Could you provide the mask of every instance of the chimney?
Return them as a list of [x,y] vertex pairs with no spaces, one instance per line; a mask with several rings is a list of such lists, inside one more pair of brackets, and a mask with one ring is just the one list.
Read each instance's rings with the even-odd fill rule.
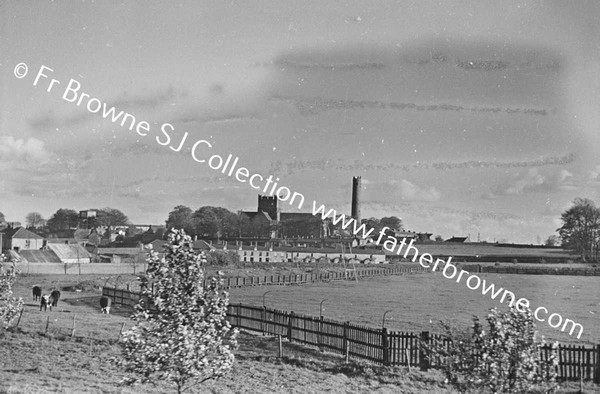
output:
[[361,176],[353,177],[352,188],[352,198],[351,211],[351,215],[358,224],[361,220],[360,203],[361,179]]

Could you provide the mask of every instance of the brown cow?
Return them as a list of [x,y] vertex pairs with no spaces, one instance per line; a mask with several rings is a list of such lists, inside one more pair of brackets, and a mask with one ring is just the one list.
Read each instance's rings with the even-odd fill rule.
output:
[[57,307],[58,306],[58,302],[60,298],[61,294],[59,290],[53,290],[50,295],[50,300],[53,307]]
[[33,300],[36,301],[40,299],[42,295],[42,291],[41,287],[36,285],[35,287],[34,285],[32,290],[33,296]]

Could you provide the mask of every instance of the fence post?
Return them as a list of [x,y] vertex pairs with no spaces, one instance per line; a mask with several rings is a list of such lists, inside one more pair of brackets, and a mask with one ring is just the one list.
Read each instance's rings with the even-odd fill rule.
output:
[[323,322],[324,318],[321,314],[319,321],[318,343],[318,344],[320,352],[323,352],[323,345],[322,347],[323,341]]
[[75,330],[75,322],[76,316],[74,313],[73,317],[72,326],[71,334],[71,338],[75,337],[74,336]]
[[278,336],[278,357],[281,358],[283,357],[282,338],[282,336],[280,333]]
[[24,310],[25,309],[21,308],[17,322],[15,327],[18,327]]
[[288,333],[287,331],[288,341],[291,342],[292,340],[292,331],[293,325],[292,327],[293,321],[294,313],[292,310],[288,315]]
[[46,327],[45,325],[44,335],[46,335],[47,334],[50,322],[50,316],[47,317]]
[[426,371],[429,369],[430,365],[430,361],[423,349],[423,345],[424,343],[429,344],[430,337],[430,333],[427,331],[423,331],[420,336],[421,340],[419,344],[419,364],[421,371]]
[[343,346],[346,356],[346,363],[350,362],[349,361],[349,350],[348,331],[348,327],[349,323],[347,320],[343,325]]
[[263,306],[263,308],[261,312],[261,328],[263,336],[265,336],[266,316],[266,306]]
[[595,372],[594,383],[600,383],[600,344],[596,345],[596,358],[595,356],[596,361],[595,368]]
[[382,340],[383,358],[383,362],[385,366],[389,365],[389,353],[388,338],[387,329],[384,327],[382,327]]

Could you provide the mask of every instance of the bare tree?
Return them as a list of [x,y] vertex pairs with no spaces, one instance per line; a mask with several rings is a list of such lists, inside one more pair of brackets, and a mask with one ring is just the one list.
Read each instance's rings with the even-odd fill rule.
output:
[[39,212],[32,212],[26,215],[26,223],[27,227],[37,228],[45,225],[46,221]]
[[550,235],[545,242],[545,246],[553,247],[555,246],[559,246],[560,244],[560,238],[556,235]]

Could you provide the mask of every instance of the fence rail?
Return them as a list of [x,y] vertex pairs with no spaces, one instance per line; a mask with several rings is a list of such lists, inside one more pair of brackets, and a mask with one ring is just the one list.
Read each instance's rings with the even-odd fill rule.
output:
[[[410,273],[426,272],[430,270],[419,266],[395,266],[397,267],[374,268],[330,272],[310,273],[282,275],[272,275],[241,277],[233,277],[223,278],[223,287],[227,289],[238,288],[252,286],[263,286],[278,285],[282,286],[293,285],[298,285],[310,283],[348,280],[352,280],[364,278],[396,275],[400,275]],[[127,290],[140,291],[139,286],[134,287],[130,286]],[[205,287],[209,284],[210,279],[206,278],[204,282]]]
[[343,271],[281,275],[271,275],[247,277],[224,278],[224,287],[228,288],[232,288],[248,286],[276,285],[287,285],[346,280],[353,280],[356,278],[362,278],[383,276],[398,275],[407,273],[424,272],[429,270],[419,266],[412,266],[408,267],[396,267],[376,268],[362,269]]
[[[421,344],[436,341],[448,346],[450,341],[442,335],[434,334],[425,331],[421,333],[392,331],[354,324],[349,322],[341,322],[322,317],[309,316],[271,308],[240,304],[228,304],[227,319],[233,326],[270,335],[280,335],[293,342],[316,346],[321,349],[340,354],[348,354],[350,358],[365,360],[384,365],[416,366],[424,370],[440,367],[440,361],[427,357]],[[564,380],[590,380],[600,384],[600,344],[591,347],[572,345],[559,345],[558,352],[559,362],[557,368],[558,378]],[[131,291],[104,287],[101,294],[112,297],[113,303],[132,306],[136,304],[141,297],[140,293]],[[541,360],[549,360],[551,348],[547,346],[542,348]]]

